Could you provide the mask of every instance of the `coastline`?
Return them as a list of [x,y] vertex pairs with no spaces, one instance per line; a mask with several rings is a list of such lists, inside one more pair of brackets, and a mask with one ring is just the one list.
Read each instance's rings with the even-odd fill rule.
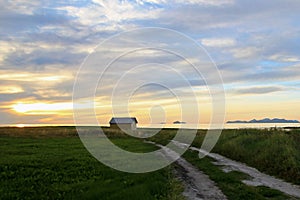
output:
[[[224,129],[255,129],[274,128],[278,128],[291,129],[300,128],[300,123],[224,123],[223,128]],[[209,127],[214,127],[216,126],[205,123],[207,124],[190,124],[186,123],[188,124],[156,124],[146,125],[142,124],[137,127],[139,129],[180,129],[178,128],[187,129],[197,129],[201,130],[214,129]],[[96,125],[86,124],[77,125],[77,126],[73,124],[2,124],[4,125],[0,125],[0,128],[32,128],[36,127],[43,128],[41,127],[47,128],[64,127],[68,128],[77,127],[88,127],[95,128],[100,126]],[[101,129],[102,128],[109,128],[109,124],[100,124]]]

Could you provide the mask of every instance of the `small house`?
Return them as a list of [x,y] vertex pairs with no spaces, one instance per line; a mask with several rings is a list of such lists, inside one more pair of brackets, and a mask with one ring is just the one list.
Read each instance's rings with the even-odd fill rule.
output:
[[138,122],[136,118],[135,117],[131,118],[133,117],[114,117],[110,120],[109,125],[110,123],[110,128],[118,129],[131,130],[136,130],[136,125]]

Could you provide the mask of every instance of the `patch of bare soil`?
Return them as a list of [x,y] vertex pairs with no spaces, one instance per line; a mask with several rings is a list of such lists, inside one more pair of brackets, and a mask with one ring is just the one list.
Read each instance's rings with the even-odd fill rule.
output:
[[[176,172],[175,173],[178,177],[184,183],[185,189],[183,194],[187,199],[194,200],[226,200],[227,198],[211,179],[206,175],[184,159],[180,157],[176,162],[176,169],[175,167]],[[167,159],[171,159],[178,158],[179,155],[174,151],[162,145],[155,144],[163,149],[163,156],[167,158]]]

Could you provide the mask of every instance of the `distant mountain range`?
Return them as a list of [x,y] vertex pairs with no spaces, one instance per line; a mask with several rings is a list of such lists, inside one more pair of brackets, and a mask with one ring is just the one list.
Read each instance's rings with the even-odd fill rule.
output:
[[237,121],[227,121],[227,123],[300,123],[298,120],[289,120],[276,118],[272,119],[267,118],[259,120],[253,119],[249,121],[235,120]]

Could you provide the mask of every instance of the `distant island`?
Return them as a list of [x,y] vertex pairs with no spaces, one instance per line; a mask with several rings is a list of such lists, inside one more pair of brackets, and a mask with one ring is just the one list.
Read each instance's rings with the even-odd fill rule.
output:
[[186,124],[186,122],[176,121],[174,121],[173,124]]
[[298,120],[289,120],[276,118],[272,119],[267,118],[259,120],[253,119],[249,121],[235,120],[237,121],[227,121],[227,123],[300,123]]

